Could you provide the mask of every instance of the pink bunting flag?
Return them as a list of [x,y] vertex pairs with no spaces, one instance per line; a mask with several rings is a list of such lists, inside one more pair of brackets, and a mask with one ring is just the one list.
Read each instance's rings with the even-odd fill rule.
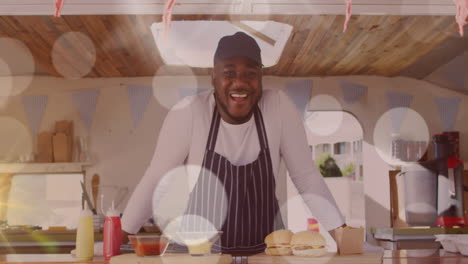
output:
[[348,27],[349,22],[351,15],[351,10],[352,0],[345,0],[346,4],[347,4],[346,11],[346,18],[344,24],[343,32],[347,32],[346,31]]
[[60,16],[60,12],[62,11],[63,3],[64,0],[55,0],[55,16],[58,17]]
[[172,19],[172,10],[175,4],[175,0],[165,0],[165,6],[164,10],[163,15],[164,33],[166,39],[167,41],[169,30],[170,30],[170,26]]
[[468,24],[467,20],[468,16],[468,0],[454,0],[454,2],[456,5],[457,6],[456,21],[458,23],[459,27],[459,32],[462,37],[463,37],[464,33],[464,27],[467,23]]
[[60,13],[63,6],[63,4],[64,0],[55,0],[55,17],[60,17]]

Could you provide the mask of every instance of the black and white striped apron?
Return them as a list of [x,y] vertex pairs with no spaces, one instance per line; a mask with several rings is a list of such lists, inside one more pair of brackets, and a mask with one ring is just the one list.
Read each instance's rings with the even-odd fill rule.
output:
[[[185,214],[201,216],[215,225],[222,228],[223,234],[213,247],[214,251],[220,251],[224,253],[239,255],[248,255],[262,252],[265,248],[264,239],[270,232],[284,227],[279,210],[279,207],[275,192],[276,187],[266,131],[260,109],[255,105],[254,110],[255,122],[260,145],[260,151],[256,160],[251,163],[241,166],[236,166],[232,164],[224,157],[214,151],[216,144],[221,118],[215,107],[202,166],[206,170],[202,170],[191,194],[187,209]],[[225,195],[220,195],[219,190],[224,186]],[[191,224],[197,230],[205,228],[200,226],[195,227],[196,223]],[[224,218],[222,212],[227,212]]]

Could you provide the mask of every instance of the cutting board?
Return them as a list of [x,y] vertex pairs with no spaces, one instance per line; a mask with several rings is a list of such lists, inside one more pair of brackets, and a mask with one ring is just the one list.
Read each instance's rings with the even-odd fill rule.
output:
[[286,263],[291,264],[382,264],[382,259],[383,253],[370,253],[347,255],[339,255],[330,253],[326,255],[321,257],[309,257],[287,256],[268,256],[264,254],[260,254],[248,257],[248,264],[282,264]]
[[188,254],[165,254],[164,256],[146,257],[139,257],[134,254],[125,254],[117,256],[111,258],[110,264],[189,264],[231,264],[232,260],[232,256],[223,254],[219,255],[201,256],[193,257]]

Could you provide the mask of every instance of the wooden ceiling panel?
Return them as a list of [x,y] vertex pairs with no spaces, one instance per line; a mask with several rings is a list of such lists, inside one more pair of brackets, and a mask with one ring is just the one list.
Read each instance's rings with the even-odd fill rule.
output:
[[[265,69],[265,75],[290,76],[375,75],[388,76],[395,76],[435,49],[442,43],[459,32],[452,16],[370,16],[358,15],[352,16],[347,33],[342,32],[344,15],[288,15],[256,16],[202,15],[174,15],[173,20],[271,20],[292,25],[293,30],[282,55],[277,65]],[[36,62],[40,65],[52,76],[62,77],[52,63],[52,51],[54,44],[65,32],[81,32],[94,43],[96,51],[96,61],[93,68],[85,77],[124,77],[153,76],[157,74],[187,74],[187,70],[182,70],[178,67],[164,67],[163,71],[158,72],[163,63],[153,38],[150,27],[152,23],[161,21],[161,15],[74,15],[57,18],[50,16],[0,16],[0,36],[19,39],[30,49]],[[83,64],[80,60],[87,51],[85,46],[77,40],[56,53],[73,68],[78,68]],[[210,69],[193,68],[192,72],[197,75],[205,75],[210,73]]]

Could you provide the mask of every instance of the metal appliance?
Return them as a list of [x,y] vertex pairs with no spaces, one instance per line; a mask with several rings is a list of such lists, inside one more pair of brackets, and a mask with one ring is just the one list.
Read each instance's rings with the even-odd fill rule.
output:
[[435,159],[437,162],[438,184],[437,193],[437,208],[438,215],[436,225],[442,227],[465,226],[466,222],[464,215],[463,192],[463,176],[464,166],[463,162],[459,159],[459,132],[444,132],[433,137]]
[[433,136],[434,159],[428,161],[413,163],[408,163],[402,167],[402,174],[404,178],[405,192],[405,204],[406,222],[412,226],[435,226],[444,227],[463,226],[468,225],[464,216],[463,193],[463,163],[459,158],[459,132],[445,132]]

